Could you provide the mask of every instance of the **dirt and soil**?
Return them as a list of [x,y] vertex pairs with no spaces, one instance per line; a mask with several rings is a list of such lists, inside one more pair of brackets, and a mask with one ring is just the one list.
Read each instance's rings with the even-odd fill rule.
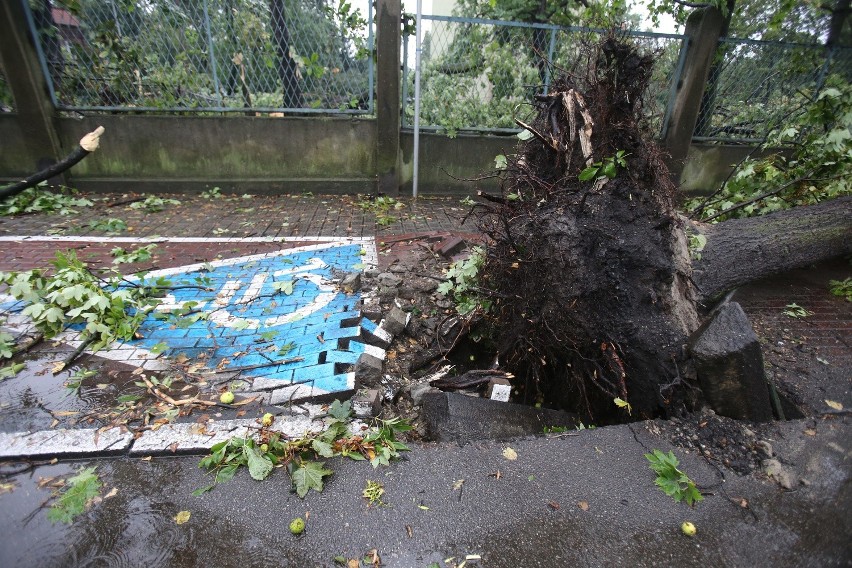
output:
[[[748,311],[763,347],[765,366],[783,398],[786,418],[806,418],[806,434],[810,421],[834,420],[839,412],[827,405],[826,400],[838,402],[845,408],[852,406],[850,373],[852,354],[849,344],[849,326],[852,321],[852,305],[828,292],[828,280],[847,277],[851,268],[847,261],[840,259],[743,287],[735,297]],[[389,348],[382,384],[372,386],[380,388],[385,398],[384,412],[390,415],[402,415],[413,422],[421,434],[425,431],[411,393],[423,387],[432,372],[447,365],[454,365],[453,374],[460,374],[469,369],[489,368],[495,354],[484,345],[462,340],[448,359],[436,358],[432,363],[412,373],[411,366],[423,361],[425,353],[433,353],[442,328],[457,316],[454,304],[435,290],[452,260],[433,251],[442,239],[433,235],[400,237],[380,243],[380,268],[374,276],[365,280],[366,287],[378,295],[384,309],[389,311],[395,302],[413,315],[408,327]],[[765,461],[773,458],[772,442],[781,434],[776,423],[750,423],[719,416],[709,408],[701,407],[694,411],[643,423],[646,427],[688,452],[698,453],[712,463],[741,475],[754,474],[765,477]],[[784,306],[793,300],[817,310],[821,320],[796,319],[783,314]],[[830,330],[822,334],[813,333],[819,325]],[[452,343],[443,338],[441,343],[446,350]],[[468,238],[468,249],[478,241]],[[480,387],[467,393],[483,392],[484,388]],[[456,254],[455,259],[465,258],[463,252]]]

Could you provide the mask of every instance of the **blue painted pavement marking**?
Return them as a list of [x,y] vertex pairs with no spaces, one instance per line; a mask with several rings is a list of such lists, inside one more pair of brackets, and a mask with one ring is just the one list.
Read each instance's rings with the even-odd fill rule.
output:
[[[344,272],[361,271],[364,267],[367,243],[347,241],[305,246],[269,254],[257,255],[149,272],[146,278],[167,277],[175,285],[200,283],[215,290],[210,292],[193,289],[173,290],[138,329],[143,338],[128,344],[162,353],[166,356],[195,358],[201,356],[208,366],[219,370],[265,364],[284,359],[301,359],[290,363],[242,370],[243,374],[281,380],[284,386],[290,382],[310,384],[316,394],[354,389],[353,367],[364,348],[361,337],[360,293],[346,295],[331,283],[333,269]],[[188,308],[191,314],[180,315]]]

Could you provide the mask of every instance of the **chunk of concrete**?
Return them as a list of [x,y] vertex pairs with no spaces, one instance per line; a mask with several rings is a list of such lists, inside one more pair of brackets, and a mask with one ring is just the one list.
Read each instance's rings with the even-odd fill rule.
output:
[[351,407],[355,416],[359,418],[371,418],[377,416],[381,411],[382,396],[378,390],[374,389],[360,389],[351,400]]
[[418,406],[422,404],[424,395],[428,393],[440,393],[440,391],[426,382],[412,386],[409,393],[413,403]]
[[773,417],[770,393],[764,367],[761,347],[747,316],[738,303],[730,302],[721,308],[693,334],[689,342],[689,348],[692,354],[702,391],[713,409],[719,414],[735,419],[755,421],[771,421]]
[[548,409],[544,409],[445,392],[424,393],[421,415],[426,425],[426,433],[428,438],[435,441],[446,441],[464,443],[481,439],[492,439],[501,440],[543,433],[545,427],[560,426],[574,428],[578,423],[577,416],[565,412]]
[[361,274],[356,272],[347,274],[341,281],[340,285],[342,290],[347,294],[352,294],[359,291],[361,288]]

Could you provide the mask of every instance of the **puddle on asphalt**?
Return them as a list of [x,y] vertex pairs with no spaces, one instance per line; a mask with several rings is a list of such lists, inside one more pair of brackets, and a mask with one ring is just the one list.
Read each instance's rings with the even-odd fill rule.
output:
[[[106,496],[114,486],[117,492],[89,509],[70,525],[52,524],[47,518],[47,509],[41,506],[50,496],[49,489],[38,489],[39,478],[69,475],[89,463],[45,465],[11,477],[17,485],[13,492],[0,495],[0,526],[4,526],[4,534],[0,541],[0,567],[38,566],[45,568],[65,566],[174,567],[238,565],[243,568],[276,566],[297,567],[313,565],[297,552],[251,534],[244,529],[202,510],[193,511],[189,522],[178,526],[174,519],[180,508],[168,499],[169,487],[150,488],[151,478],[166,483],[180,475],[180,469],[166,460],[145,467],[126,461],[99,461],[97,473],[103,482],[101,494]],[[7,468],[0,468],[0,475],[8,473]]]
[[95,428],[109,424],[108,415],[118,410],[123,403],[121,397],[131,395],[145,395],[145,390],[134,384],[139,378],[133,375],[134,368],[120,363],[93,356],[83,357],[78,363],[54,375],[53,369],[57,362],[62,360],[72,352],[46,346],[43,350],[35,348],[18,362],[26,362],[26,367],[16,375],[0,382],[0,432],[15,432],[44,430],[52,428]]

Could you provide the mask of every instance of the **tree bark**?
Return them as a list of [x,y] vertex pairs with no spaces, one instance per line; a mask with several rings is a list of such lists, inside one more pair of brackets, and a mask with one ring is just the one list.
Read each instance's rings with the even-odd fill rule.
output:
[[699,290],[700,301],[706,302],[726,291],[758,279],[846,254],[852,253],[852,197],[842,197],[812,206],[795,208],[760,217],[730,220],[716,225],[695,225],[707,238],[707,244],[701,252],[701,259],[693,262],[693,279]]
[[305,105],[297,72],[297,64],[290,55],[290,34],[285,15],[284,0],[269,0],[273,38],[278,56],[278,74],[282,84],[283,92],[283,107],[288,108],[301,108]]
[[834,9],[832,10],[828,36],[826,43],[826,47],[830,49],[836,46],[840,41],[844,25],[849,19],[852,12],[852,8],[850,8],[850,0],[837,0]]

